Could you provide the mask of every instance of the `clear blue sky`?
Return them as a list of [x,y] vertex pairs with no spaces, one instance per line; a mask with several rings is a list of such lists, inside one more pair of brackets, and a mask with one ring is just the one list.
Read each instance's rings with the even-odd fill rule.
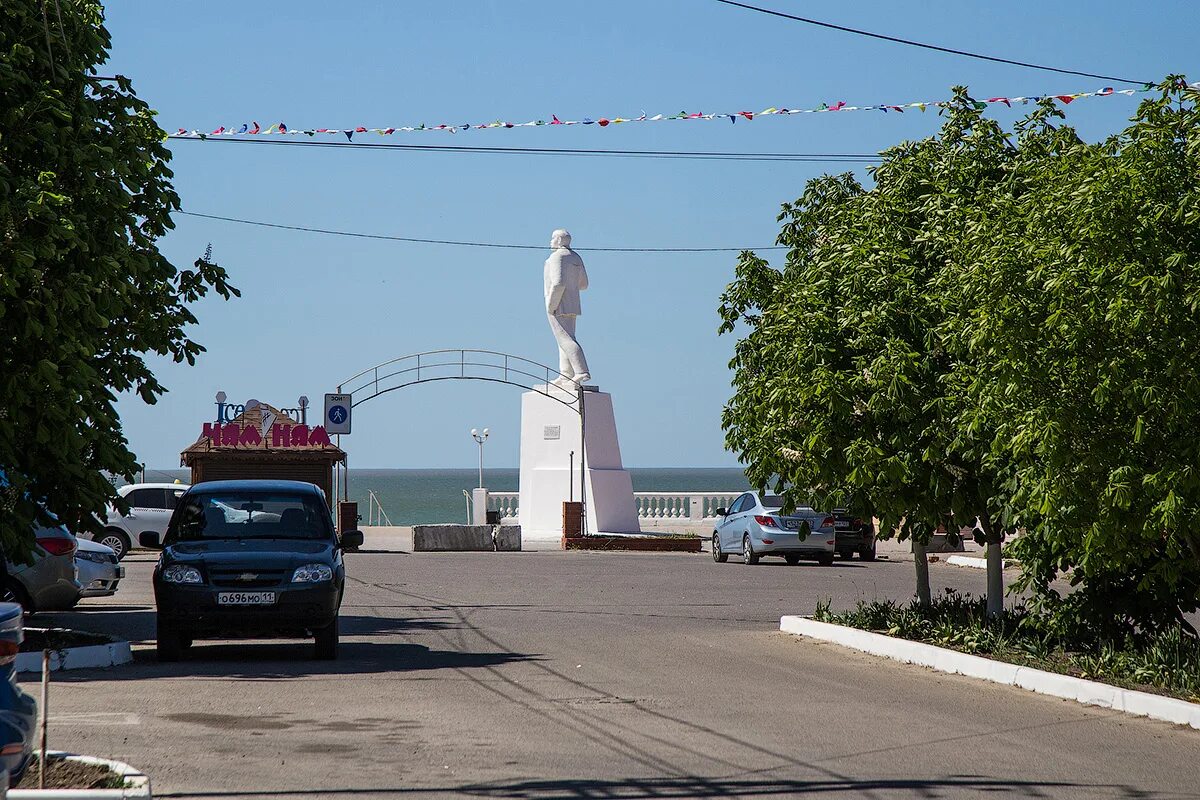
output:
[[[110,71],[127,74],[168,130],[283,121],[290,127],[398,126],[407,124],[719,111],[943,99],[960,82],[980,96],[1054,94],[1097,89],[1106,82],[971,60],[823,30],[702,0],[610,0],[600,3],[541,0],[244,3],[111,2],[107,14],[114,42]],[[170,392],[154,407],[125,396],[119,406],[131,446],[151,468],[172,468],[212,414],[215,391],[287,406],[303,393],[315,399],[358,370],[398,355],[437,348],[481,347],[553,362],[557,355],[541,306],[541,253],[376,242],[247,227],[180,216],[162,248],[180,266],[192,263],[208,242],[243,294],[241,300],[200,304],[194,337],[209,349],[194,368],[154,362]],[[175,184],[186,210],[283,223],[421,237],[541,244],[557,226],[571,229],[578,246],[757,246],[773,243],[779,204],[798,196],[808,178],[841,165],[630,160],[373,152],[173,142]],[[730,393],[728,362],[733,341],[716,337],[718,296],[731,277],[737,254],[585,254],[592,282],[578,329],[597,383],[613,396],[627,466],[732,466],[718,421]],[[1169,72],[1195,72],[1195,7],[1191,2],[925,3],[762,1],[759,5],[906,38],[1091,72],[1157,80]],[[870,152],[936,131],[937,115],[864,113],[763,118],[750,123],[706,122],[474,131],[458,134],[396,134],[396,142],[588,148]],[[520,390],[477,382],[444,382],[391,393],[359,407],[347,448],[356,467],[468,467],[477,457],[469,428],[490,426],[489,464],[517,465]],[[1136,107],[1131,98],[1081,100],[1069,107],[1069,120],[1091,139],[1117,131]]]

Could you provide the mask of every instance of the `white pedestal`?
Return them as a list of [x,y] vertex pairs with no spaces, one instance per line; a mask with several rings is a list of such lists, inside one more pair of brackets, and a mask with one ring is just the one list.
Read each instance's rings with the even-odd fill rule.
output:
[[[580,418],[574,407],[565,405],[554,397],[571,400],[571,393],[551,385],[547,390],[553,398],[536,390],[522,394],[519,518],[523,541],[558,541],[562,534],[562,503],[570,499],[580,501]],[[595,391],[584,391],[586,422],[586,463],[585,468],[587,533],[640,533],[631,477],[622,465],[611,394]],[[570,453],[575,453],[573,470]]]
[[472,490],[472,525],[486,525],[487,521],[488,489],[484,488],[477,488]]

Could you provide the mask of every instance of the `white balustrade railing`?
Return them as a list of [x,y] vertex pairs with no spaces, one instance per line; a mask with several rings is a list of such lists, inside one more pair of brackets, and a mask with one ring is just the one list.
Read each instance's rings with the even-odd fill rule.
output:
[[[639,519],[650,526],[686,525],[704,525],[716,519],[716,510],[721,507],[727,507],[742,493],[738,491],[728,492],[635,492],[634,496]],[[488,510],[501,512],[502,523],[515,524],[518,516],[519,492],[488,492]]]

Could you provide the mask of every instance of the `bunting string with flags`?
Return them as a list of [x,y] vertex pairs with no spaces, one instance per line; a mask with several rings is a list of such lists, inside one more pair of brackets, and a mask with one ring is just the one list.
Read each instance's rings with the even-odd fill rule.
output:
[[[473,130],[518,128],[550,126],[596,125],[603,127],[633,123],[704,120],[709,121],[747,122],[762,117],[871,111],[902,114],[909,110],[924,112],[930,108],[938,109],[951,105],[953,101],[918,101],[894,104],[854,105],[840,100],[807,108],[769,107],[760,111],[740,111],[729,113],[681,112],[669,115],[659,114],[649,116],[644,112],[635,117],[588,117],[564,120],[553,114],[546,120],[541,119],[523,122],[496,121],[473,124],[408,125],[387,127],[315,128],[289,128],[283,121],[262,128],[257,121],[218,127],[210,131],[180,128],[176,132],[167,134],[168,138],[193,138],[283,135],[326,136],[343,136],[351,142],[355,135],[367,134],[384,135],[430,131],[456,133]],[[1157,90],[1154,84],[1146,84],[1142,88],[1116,90],[1112,87],[1078,93],[1028,96],[996,96],[973,101],[979,110],[998,103],[1010,107],[1050,99],[1066,106],[1079,99],[1120,96],[1130,96]],[[1194,90],[1200,90],[1200,82],[1185,85]]]

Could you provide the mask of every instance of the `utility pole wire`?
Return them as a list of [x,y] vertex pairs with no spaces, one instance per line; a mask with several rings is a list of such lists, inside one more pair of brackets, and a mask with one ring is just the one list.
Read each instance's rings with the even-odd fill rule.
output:
[[[369,239],[454,246],[542,251],[550,250],[548,245],[527,245],[419,238],[336,230],[256,221],[180,210],[174,213],[201,218],[278,229]],[[590,247],[577,249],[584,252],[668,253],[739,252],[746,250],[780,250],[791,249],[785,246],[772,246],[752,248],[732,247]]]
[[862,163],[872,164],[881,161],[879,155],[867,153],[798,153],[647,150],[546,148],[455,145],[432,145],[371,142],[337,142],[207,137],[203,139],[187,137],[172,137],[172,141],[198,141],[298,147],[320,147],[342,149],[384,150],[470,154],[497,154],[673,159],[751,161],[774,161]]
[[734,0],[715,0],[723,4],[838,31],[961,56],[1033,69],[1093,78],[1123,83],[1143,85],[1152,85],[1154,81],[1144,81],[1066,69],[997,57],[924,43],[848,27],[738,2]]

